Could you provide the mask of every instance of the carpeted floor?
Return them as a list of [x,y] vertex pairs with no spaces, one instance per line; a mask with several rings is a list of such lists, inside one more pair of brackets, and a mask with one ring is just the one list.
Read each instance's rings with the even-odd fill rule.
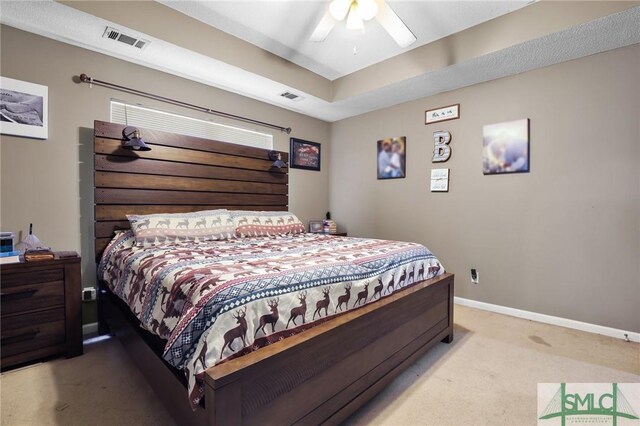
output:
[[[536,425],[537,383],[545,382],[640,382],[640,344],[615,339],[486,312],[456,305],[455,341],[450,345],[439,344],[348,420],[347,425]],[[109,339],[85,346],[85,355],[72,359],[59,359],[4,373],[0,376],[1,425],[170,425],[175,424],[155,398],[152,390],[129,360],[122,346],[115,340]]]

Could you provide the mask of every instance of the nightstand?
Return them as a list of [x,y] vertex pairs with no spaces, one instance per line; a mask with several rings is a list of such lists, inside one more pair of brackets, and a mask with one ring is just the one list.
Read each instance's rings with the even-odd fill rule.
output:
[[1,348],[1,358],[0,365],[2,369],[41,358],[64,353],[69,357],[82,355],[81,301],[81,287],[80,256],[72,258],[56,258],[52,260],[7,264],[0,266]]

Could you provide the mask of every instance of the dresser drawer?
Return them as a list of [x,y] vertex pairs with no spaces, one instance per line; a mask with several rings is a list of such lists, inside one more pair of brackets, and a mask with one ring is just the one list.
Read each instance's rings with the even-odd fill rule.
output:
[[64,281],[57,281],[51,282],[30,284],[10,287],[6,286],[3,280],[0,298],[1,312],[3,319],[7,315],[60,306],[64,306]]
[[1,354],[3,359],[14,355],[36,350],[65,343],[65,311],[63,306],[59,308],[28,314],[9,316],[2,319],[1,330],[1,340],[0,344],[2,348]]
[[31,284],[49,282],[60,281],[64,281],[64,272],[63,268],[50,268],[43,270],[33,270],[17,273],[10,273],[2,274],[2,288],[4,289],[8,287],[21,286]]

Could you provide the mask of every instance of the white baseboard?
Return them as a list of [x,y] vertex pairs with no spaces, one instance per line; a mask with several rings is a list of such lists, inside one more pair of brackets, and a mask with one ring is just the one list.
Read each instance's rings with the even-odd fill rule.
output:
[[618,338],[625,340],[625,336],[631,341],[636,342],[640,342],[640,333],[627,331],[598,325],[578,321],[559,317],[522,310],[468,299],[459,297],[453,297],[456,304],[507,315],[520,318],[577,330]]
[[88,338],[97,335],[98,331],[98,324],[99,323],[95,322],[93,323],[85,324],[82,326],[82,330],[83,338]]

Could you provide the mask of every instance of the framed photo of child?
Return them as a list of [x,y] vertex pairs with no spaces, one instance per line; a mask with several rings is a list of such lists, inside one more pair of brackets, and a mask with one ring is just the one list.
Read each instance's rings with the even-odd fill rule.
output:
[[406,136],[397,137],[382,139],[377,142],[377,175],[378,179],[394,179],[406,177]]

